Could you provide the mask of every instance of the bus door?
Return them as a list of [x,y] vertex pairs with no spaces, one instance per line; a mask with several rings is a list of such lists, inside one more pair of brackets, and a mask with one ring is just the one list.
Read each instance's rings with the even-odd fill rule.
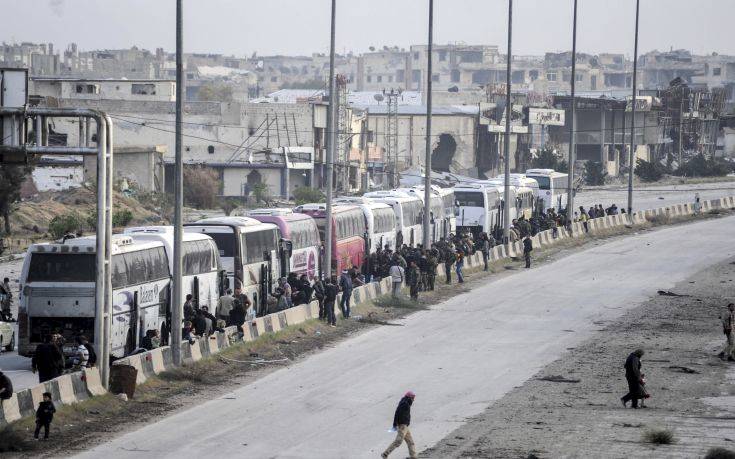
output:
[[194,303],[196,309],[200,309],[200,284],[198,276],[194,276],[193,280],[192,291],[192,295]]
[[127,340],[125,354],[131,354],[138,346],[140,312],[139,293],[137,290],[133,296],[133,303],[130,307],[130,327]]
[[280,277],[287,277],[289,273],[290,269],[290,261],[292,254],[292,248],[293,246],[292,241],[285,239],[280,239],[279,250],[280,273]]

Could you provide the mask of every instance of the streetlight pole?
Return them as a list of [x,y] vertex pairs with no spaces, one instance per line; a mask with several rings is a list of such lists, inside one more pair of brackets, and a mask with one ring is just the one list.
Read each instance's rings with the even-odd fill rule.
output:
[[576,46],[577,24],[577,0],[573,0],[573,35],[572,52],[571,75],[571,115],[570,140],[568,167],[568,193],[566,214],[567,222],[567,226],[571,228],[574,212],[574,169],[576,158],[576,101],[575,97],[576,75]]
[[631,135],[629,159],[628,190],[628,215],[632,215],[633,201],[633,180],[634,168],[635,146],[635,121],[636,107],[637,65],[638,43],[639,17],[639,12],[640,0],[636,0],[635,30],[634,51],[634,63],[632,81],[632,96],[631,121]]
[[512,203],[509,202],[510,190],[510,163],[509,152],[512,108],[511,105],[511,73],[512,51],[512,16],[513,0],[509,0],[508,21],[508,43],[507,58],[506,81],[506,119],[505,134],[504,157],[504,197],[503,201],[504,237],[504,243],[509,243],[510,225],[510,207]]
[[430,204],[431,194],[431,134],[432,112],[432,86],[433,22],[433,0],[429,0],[428,42],[427,73],[427,84],[426,88],[427,96],[426,135],[425,167],[424,188],[423,242],[423,247],[427,249],[430,245],[430,232],[431,208]]
[[183,86],[183,11],[182,6],[183,0],[176,0],[176,102],[175,115],[176,119],[175,134],[175,162],[174,217],[174,245],[171,318],[170,329],[172,356],[175,365],[182,365],[181,350],[182,333],[181,329],[183,304],[182,299],[182,255],[183,223],[182,219],[183,197],[183,180],[182,133],[183,99],[184,95]]
[[333,238],[332,223],[333,173],[333,161],[335,149],[335,114],[336,102],[335,59],[336,12],[336,0],[332,0],[331,5],[331,27],[329,73],[329,101],[327,117],[327,137],[326,170],[327,177],[326,184],[326,212],[324,257],[323,262],[325,266],[322,271],[326,273],[326,278],[330,280],[332,273],[332,242]]

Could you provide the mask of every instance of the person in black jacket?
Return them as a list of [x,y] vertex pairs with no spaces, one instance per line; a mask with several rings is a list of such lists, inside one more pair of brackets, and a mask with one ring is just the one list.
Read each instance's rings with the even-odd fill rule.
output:
[[643,379],[641,373],[641,363],[640,358],[644,355],[644,351],[641,348],[631,353],[626,360],[624,367],[626,372],[625,376],[629,387],[629,392],[620,399],[624,406],[627,406],[628,401],[632,402],[632,408],[637,409],[638,407],[638,399],[642,399],[645,398],[646,393],[643,387]]
[[324,300],[325,316],[329,325],[336,328],[336,322],[335,305],[337,296],[339,289],[336,276],[332,276],[332,278],[327,280],[325,284],[325,296]]
[[0,402],[3,400],[7,400],[11,398],[13,394],[13,386],[11,380],[0,370]]
[[53,416],[56,410],[52,401],[52,394],[46,391],[43,395],[43,401],[41,401],[36,412],[36,426],[34,434],[34,438],[38,440],[41,427],[44,427],[44,440],[47,440],[49,436],[49,431]]
[[526,236],[526,237],[523,241],[523,248],[525,263],[525,268],[530,268],[531,266],[531,258],[530,256],[533,249],[533,245],[530,236]]
[[228,325],[232,326],[236,326],[239,333],[243,333],[243,324],[245,323],[246,311],[240,298],[235,297],[232,310],[230,312]]
[[382,458],[387,458],[391,452],[397,448],[405,441],[409,450],[409,457],[414,458],[418,457],[415,450],[415,444],[409,429],[411,417],[411,407],[416,395],[412,391],[408,391],[400,401],[394,414],[393,427],[397,432],[396,438],[382,454]]
[[64,358],[58,347],[51,342],[51,335],[44,335],[43,343],[38,345],[32,359],[32,369],[34,373],[37,371],[39,376],[39,383],[43,383],[60,376],[64,368]]

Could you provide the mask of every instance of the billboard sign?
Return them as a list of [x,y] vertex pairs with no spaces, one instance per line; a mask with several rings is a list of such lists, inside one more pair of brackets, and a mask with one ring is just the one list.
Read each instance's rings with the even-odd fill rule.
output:
[[565,111],[557,109],[537,108],[529,108],[528,124],[560,126],[565,126]]

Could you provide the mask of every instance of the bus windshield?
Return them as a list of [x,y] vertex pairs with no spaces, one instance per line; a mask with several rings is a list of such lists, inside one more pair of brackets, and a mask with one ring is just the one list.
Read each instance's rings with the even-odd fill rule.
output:
[[224,233],[208,232],[204,234],[206,234],[214,240],[219,252],[220,257],[235,257],[235,243],[236,239],[234,234],[232,232]]
[[455,200],[459,206],[468,207],[484,207],[483,197],[483,193],[479,191],[455,191]]
[[31,259],[27,279],[28,282],[95,282],[95,267],[96,265],[95,254],[73,254],[45,253],[33,252]]
[[550,188],[550,177],[546,176],[528,176],[528,178],[532,178],[538,182],[539,189],[545,190],[549,190]]

